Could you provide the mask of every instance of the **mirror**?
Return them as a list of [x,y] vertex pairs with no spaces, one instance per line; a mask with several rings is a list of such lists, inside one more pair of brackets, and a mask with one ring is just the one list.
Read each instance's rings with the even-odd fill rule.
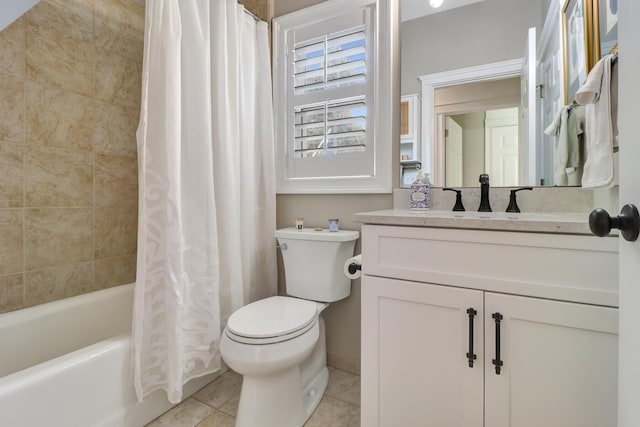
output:
[[479,174],[489,173],[492,186],[517,186],[519,182],[519,137],[520,131],[519,114],[521,81],[519,76],[501,79],[439,87],[434,90],[433,114],[435,129],[433,141],[438,148],[435,152],[433,178],[449,187],[477,186]]
[[[401,0],[401,69],[402,117],[401,154],[402,186],[409,186],[417,164],[432,175],[432,183],[437,186],[477,186],[479,173],[488,173],[494,186],[554,185],[554,137],[544,134],[544,123],[549,124],[563,105],[562,58],[560,19],[548,19],[549,7],[554,8],[555,18],[560,16],[561,0],[445,0],[442,7],[434,11],[425,0]],[[544,94],[536,86],[535,71],[541,71],[540,81],[544,82]],[[536,70],[536,64],[544,65]]]
[[488,173],[491,178],[491,185],[511,187],[518,185],[518,111],[517,107],[467,112],[460,114],[444,114],[444,141],[436,142],[444,145],[444,169],[446,185],[451,187],[476,186],[480,174]]

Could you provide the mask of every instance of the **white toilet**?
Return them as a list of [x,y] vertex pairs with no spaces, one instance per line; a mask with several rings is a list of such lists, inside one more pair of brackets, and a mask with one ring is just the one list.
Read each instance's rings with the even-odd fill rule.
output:
[[257,301],[241,308],[232,314],[223,333],[220,350],[223,359],[230,368],[244,376],[235,427],[301,427],[314,411],[323,396],[328,381],[324,322],[319,313],[331,302],[343,299],[350,295],[351,281],[345,275],[343,269],[345,261],[353,255],[355,243],[359,236],[359,232],[341,230],[337,232],[305,230],[299,231],[293,227],[275,231],[283,257],[285,272],[287,296],[276,296]]

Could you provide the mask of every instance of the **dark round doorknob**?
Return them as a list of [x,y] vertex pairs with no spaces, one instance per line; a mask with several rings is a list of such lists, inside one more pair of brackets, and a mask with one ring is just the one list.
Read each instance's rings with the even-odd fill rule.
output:
[[611,217],[606,210],[598,208],[592,211],[589,216],[589,226],[591,231],[594,235],[602,237],[608,235],[611,229],[619,229],[624,239],[628,241],[635,241],[638,237],[640,230],[640,216],[635,205],[629,204],[623,206],[620,215],[615,217]]

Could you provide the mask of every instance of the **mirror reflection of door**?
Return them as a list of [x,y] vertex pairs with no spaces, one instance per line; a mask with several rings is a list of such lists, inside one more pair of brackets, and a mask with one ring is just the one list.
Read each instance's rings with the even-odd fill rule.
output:
[[[477,187],[479,174],[487,173],[485,147],[485,111],[516,108],[520,102],[520,77],[495,80],[461,84],[436,88],[434,92],[434,121],[438,130],[435,135],[434,170],[434,185]],[[461,180],[453,163],[451,142],[445,142],[444,130],[451,122],[447,123],[447,116],[462,127],[462,150],[461,154],[462,162],[462,175]],[[490,181],[492,186],[509,184],[498,184],[490,173]]]
[[541,160],[536,158],[538,154],[536,149],[539,145],[537,142],[536,108],[538,104],[538,98],[536,95],[536,84],[537,80],[536,73],[537,56],[536,47],[536,27],[528,29],[526,46],[524,54],[523,61],[521,84],[520,123],[520,137],[519,182],[523,185],[534,185],[539,182],[539,178],[536,164]]
[[463,132],[462,128],[452,117],[448,116],[445,121],[445,168],[446,182],[448,186],[459,187],[463,185]]
[[511,108],[509,109],[491,110],[486,112],[485,125],[485,168],[490,177],[491,186],[517,186],[518,184],[518,113],[518,108]]
[[445,185],[455,187],[466,186],[477,186],[478,176],[483,173],[489,173],[491,186],[518,186],[519,158],[519,143],[518,107],[498,109],[446,115],[444,119],[444,153]]

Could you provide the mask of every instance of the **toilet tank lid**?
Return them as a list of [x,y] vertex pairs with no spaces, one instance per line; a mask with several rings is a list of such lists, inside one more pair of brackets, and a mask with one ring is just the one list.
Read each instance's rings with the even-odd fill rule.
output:
[[359,232],[351,230],[340,230],[336,232],[331,232],[326,229],[324,229],[317,231],[311,228],[307,228],[300,231],[293,227],[275,230],[275,238],[281,238],[303,240],[326,241],[343,242],[357,240],[359,237]]

